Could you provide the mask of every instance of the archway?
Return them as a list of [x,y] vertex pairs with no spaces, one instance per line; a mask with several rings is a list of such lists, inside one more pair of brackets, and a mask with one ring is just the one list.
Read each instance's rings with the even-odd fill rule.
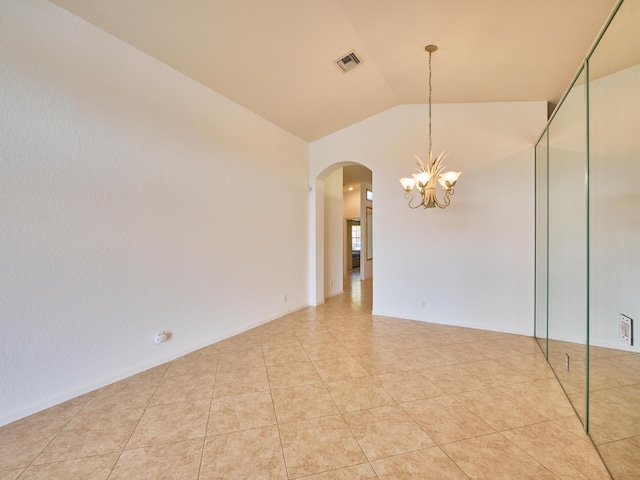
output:
[[[372,171],[364,165],[354,162],[339,162],[329,166],[316,175],[310,187],[310,248],[309,305],[318,305],[324,303],[325,298],[342,293],[347,262],[346,253],[346,220],[356,218],[361,222],[362,228],[360,262],[361,279],[371,278],[373,261],[371,248],[373,239],[370,228],[372,221]],[[348,207],[344,204],[347,198],[349,203]]]

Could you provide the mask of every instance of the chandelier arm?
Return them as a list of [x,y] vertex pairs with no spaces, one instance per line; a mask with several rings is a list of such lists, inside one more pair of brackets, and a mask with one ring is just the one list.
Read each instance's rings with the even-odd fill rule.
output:
[[446,208],[449,204],[445,195],[445,201],[444,203],[440,203],[440,201],[436,198],[434,198],[434,202],[436,206],[442,209]]
[[449,206],[450,202],[450,198],[453,193],[454,193],[452,188],[443,192],[443,202],[441,203],[435,195],[433,199],[435,204],[440,208],[443,209]]
[[454,190],[451,188],[448,190],[444,191],[444,198],[445,204],[443,208],[446,208],[450,203],[450,197],[454,194]]
[[415,209],[420,207],[423,204],[420,204],[413,206],[411,204],[414,198],[412,193],[410,192],[405,192],[404,197],[405,199],[409,199],[408,205],[411,209]]

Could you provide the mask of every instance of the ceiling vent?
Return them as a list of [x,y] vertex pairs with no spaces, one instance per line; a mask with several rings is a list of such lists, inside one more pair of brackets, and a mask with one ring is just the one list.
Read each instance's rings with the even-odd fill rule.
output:
[[360,58],[356,55],[355,51],[351,51],[333,62],[344,72],[348,72],[358,66],[361,62]]

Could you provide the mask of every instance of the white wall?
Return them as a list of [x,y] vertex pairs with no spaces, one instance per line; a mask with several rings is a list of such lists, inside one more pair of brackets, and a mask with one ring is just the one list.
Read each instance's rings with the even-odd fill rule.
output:
[[464,104],[433,105],[433,140],[436,154],[445,149],[450,153],[447,166],[462,172],[451,206],[445,210],[409,210],[398,179],[414,171],[414,154],[427,157],[426,105],[401,105],[311,143],[310,182],[334,162],[359,162],[373,171],[375,264],[373,273],[374,314],[532,335],[533,331],[533,145],[546,123],[546,102],[524,102],[519,103]]
[[344,229],[343,208],[343,168],[338,168],[327,177],[324,182],[324,201],[325,225],[324,232],[325,236],[324,247],[324,297],[328,298],[343,292],[343,268],[344,248],[343,233]]
[[353,190],[344,191],[343,195],[344,203],[343,214],[345,218],[349,219],[353,219],[355,218],[360,219],[361,211],[361,190],[359,186],[353,186]]
[[[0,350],[0,425],[221,339],[308,304],[308,192],[308,144],[44,0],[4,1],[0,18]],[[153,345],[153,335],[162,329],[173,333],[169,343]],[[258,181],[250,189],[242,175]]]

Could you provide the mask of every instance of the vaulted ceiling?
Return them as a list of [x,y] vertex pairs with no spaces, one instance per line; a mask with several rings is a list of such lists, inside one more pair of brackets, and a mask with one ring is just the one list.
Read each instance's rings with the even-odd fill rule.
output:
[[[440,48],[433,55],[433,103],[524,101],[559,101],[617,0],[178,0],[50,0],[56,4],[307,141],[312,141],[399,104],[427,102],[428,58],[424,45],[435,44]],[[333,62],[354,49],[362,63],[345,74]]]

